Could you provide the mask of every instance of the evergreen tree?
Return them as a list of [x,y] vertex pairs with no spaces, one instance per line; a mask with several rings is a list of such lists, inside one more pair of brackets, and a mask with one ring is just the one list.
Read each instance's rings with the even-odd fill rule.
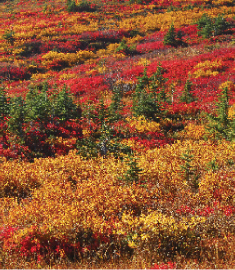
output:
[[70,12],[76,12],[78,10],[78,6],[77,6],[75,1],[73,0],[67,0],[67,4],[66,2],[67,7],[67,11]]
[[192,102],[196,100],[195,99],[192,93],[192,84],[190,80],[188,79],[185,84],[183,93],[182,94],[180,98],[180,101],[183,102],[187,103],[187,104]]
[[219,15],[216,19],[215,17],[214,28],[214,34],[215,36],[218,35],[222,34],[226,29],[230,28],[230,25],[226,20],[220,13]]
[[5,90],[2,88],[0,88],[0,120],[3,120],[4,118],[4,117],[8,116],[10,108],[10,104],[9,104],[7,96]]
[[183,160],[184,164],[180,166],[185,179],[190,187],[192,188],[192,190],[197,192],[199,187],[199,183],[198,178],[199,180],[199,174],[197,173],[197,169],[192,164],[194,155],[191,155],[191,151],[192,150],[188,149],[187,150],[180,158]]
[[208,24],[211,24],[211,19],[208,15],[207,13],[204,13],[201,17],[197,22],[197,27],[199,30],[203,28]]
[[151,90],[154,95],[154,96],[158,101],[159,102],[168,102],[169,100],[166,93],[165,84],[166,83],[168,79],[164,78],[162,74],[163,73],[163,69],[160,64],[159,65],[156,72],[150,77],[151,84],[150,85]]
[[80,110],[73,101],[73,100],[66,87],[65,85],[62,90],[54,97],[54,104],[52,104],[53,108],[53,115],[54,117],[58,117],[60,122],[62,122],[66,121],[70,119],[76,119],[80,118],[81,114],[81,112]]
[[25,132],[24,134],[23,126],[25,122],[25,102],[21,96],[20,97],[16,97],[11,99],[10,109],[9,118],[8,124],[10,132],[19,136],[22,142],[24,142],[24,138]]
[[51,104],[48,95],[47,91],[48,89],[48,85],[44,84],[41,92],[36,88],[32,89],[27,93],[26,98],[25,104],[26,116],[26,120],[31,121],[38,121],[41,123],[45,123],[49,122],[50,118],[51,110]]
[[213,19],[206,14],[203,14],[201,18],[199,19],[197,23],[197,27],[199,30],[198,34],[199,36],[203,36],[205,38],[209,38],[209,37],[218,35],[222,34],[225,30],[230,28],[230,25],[222,15],[217,16],[219,17],[213,18]]
[[129,163],[128,161],[129,168],[125,174],[123,180],[129,183],[138,182],[140,173],[141,173],[142,169],[140,168],[139,167],[137,163],[137,159],[135,158],[131,155],[129,157]]
[[140,116],[142,115],[146,117],[151,119],[156,120],[160,112],[160,106],[158,102],[157,101],[156,93],[151,92],[147,92],[147,88],[149,88],[150,84],[150,78],[148,78],[146,69],[145,69],[142,77],[139,77],[137,86],[133,95],[133,111],[135,116]]
[[229,105],[229,96],[228,89],[226,86],[222,91],[220,98],[219,96],[219,101],[217,104],[217,116],[212,115],[208,115],[208,118],[209,122],[208,127],[207,127],[211,134],[213,134],[215,139],[219,139],[224,138],[228,140],[233,140],[235,136],[235,120],[233,119],[234,120],[229,119],[228,115]]
[[103,98],[101,98],[99,103],[98,105],[97,112],[98,110],[98,115],[97,117],[101,125],[101,130],[105,131],[107,128],[107,122],[109,118],[109,111],[107,107],[108,106],[105,106]]
[[212,36],[213,30],[213,25],[211,21],[209,22],[201,29],[200,34],[202,36],[205,38],[208,38]]
[[5,39],[9,44],[13,46],[15,41],[15,33],[12,31],[9,30],[5,31],[5,32],[2,37],[4,38],[2,39]]
[[174,25],[172,24],[169,29],[167,33],[164,37],[164,45],[168,45],[175,46],[177,45],[176,34]]
[[199,19],[197,23],[197,27],[199,31],[198,34],[199,36],[203,36],[205,38],[210,38],[208,37],[212,36],[213,28],[213,23],[211,18],[205,13],[204,13],[200,19]]
[[126,40],[123,38],[120,44],[116,50],[116,52],[121,52],[127,55],[130,55],[135,53],[135,46],[128,46]]
[[123,106],[122,97],[123,99],[123,92],[121,88],[119,87],[114,87],[113,90],[112,102],[109,107],[109,122],[119,121],[117,120],[121,119],[120,111],[122,110]]

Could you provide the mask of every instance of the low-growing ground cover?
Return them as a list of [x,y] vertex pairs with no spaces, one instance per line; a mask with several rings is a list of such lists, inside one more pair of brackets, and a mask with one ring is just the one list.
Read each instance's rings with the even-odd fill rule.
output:
[[151,268],[155,269],[180,268],[233,268],[235,264],[234,243],[235,185],[234,181],[235,167],[235,111],[234,102],[235,80],[234,44],[235,14],[234,1],[134,1],[23,1],[13,0],[0,3],[0,193],[0,268]]

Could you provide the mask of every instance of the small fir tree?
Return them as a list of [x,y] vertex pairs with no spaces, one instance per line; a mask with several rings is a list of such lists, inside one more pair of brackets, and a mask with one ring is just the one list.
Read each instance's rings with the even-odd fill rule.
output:
[[15,35],[14,31],[10,30],[7,30],[3,35],[3,39],[4,39],[12,46],[14,45],[15,39]]
[[3,118],[9,115],[10,107],[10,105],[7,97],[6,92],[3,88],[0,88],[0,120],[1,120],[5,119]]
[[216,35],[220,35],[226,30],[230,28],[230,25],[226,20],[220,13],[216,19],[215,17],[214,28],[214,33],[215,37]]
[[191,81],[188,79],[185,84],[183,93],[182,94],[180,98],[180,101],[183,102],[187,103],[187,104],[192,102],[195,101],[195,98],[192,93],[192,86],[193,86]]
[[128,183],[138,182],[140,173],[143,171],[138,165],[137,163],[137,159],[131,155],[130,157],[129,155],[129,163],[128,161],[129,168],[125,174],[123,180],[127,182]]
[[60,92],[55,96],[54,105],[54,117],[58,117],[60,122],[62,122],[66,121],[70,119],[76,119],[80,118],[81,114],[81,112],[74,102],[65,84],[64,86]]
[[113,90],[112,102],[109,107],[109,122],[114,122],[120,120],[122,117],[120,113],[124,106],[122,100],[123,96],[123,92],[121,88],[119,87],[114,87]]
[[201,18],[197,21],[198,35],[203,37],[205,38],[209,38],[209,37],[223,34],[223,32],[231,27],[231,26],[221,14],[218,17],[214,18],[209,17],[207,14],[203,14]]
[[234,119],[230,119],[228,115],[229,107],[229,96],[228,89],[226,86],[222,91],[222,92],[219,98],[219,102],[217,104],[217,116],[210,114],[208,116],[209,123],[207,127],[211,134],[213,134],[215,139],[219,139],[224,138],[227,140],[233,140],[235,136],[235,121]]
[[150,86],[150,79],[147,75],[147,73],[146,69],[145,69],[142,77],[139,77],[137,86],[133,95],[133,111],[135,116],[140,116],[142,115],[150,119],[156,120],[160,112],[160,106],[157,100],[156,93],[151,92],[147,92],[147,90]]
[[45,123],[49,122],[50,118],[51,103],[50,102],[47,91],[48,90],[47,85],[43,85],[42,91],[41,92],[36,88],[32,89],[27,93],[26,98],[25,104],[26,116],[26,120],[31,121],[37,121],[37,120],[41,123]]
[[9,131],[17,135],[20,139],[22,144],[24,142],[24,138],[25,134],[23,128],[23,126],[26,120],[25,117],[25,102],[21,96],[20,97],[16,97],[11,99],[10,108],[9,119],[8,123]]
[[97,111],[98,109],[98,117],[97,117],[99,121],[101,126],[101,130],[104,131],[107,129],[107,124],[109,117],[109,111],[107,107],[108,106],[105,106],[103,98],[101,98],[99,103],[98,106]]
[[186,149],[188,150],[180,157],[184,162],[184,164],[180,166],[182,170],[182,172],[187,183],[192,189],[194,191],[198,191],[199,185],[199,180],[198,182],[199,176],[199,175],[194,165],[193,164],[193,157],[195,157],[191,154],[191,150],[190,149]]
[[164,37],[164,45],[168,45],[175,46],[177,45],[176,34],[174,25],[172,24],[169,29],[167,33]]
[[167,96],[165,85],[168,79],[164,78],[162,74],[163,73],[163,69],[160,63],[159,64],[157,70],[150,78],[151,83],[150,84],[150,88],[152,93],[159,103],[162,102],[169,102],[169,98]]
[[123,38],[121,42],[116,50],[116,52],[120,52],[125,54],[128,55],[132,55],[136,53],[136,50],[135,45],[131,46],[128,46],[126,40]]
[[66,2],[67,7],[67,11],[70,12],[75,12],[79,9],[78,8],[75,1],[73,0],[67,0],[67,4]]

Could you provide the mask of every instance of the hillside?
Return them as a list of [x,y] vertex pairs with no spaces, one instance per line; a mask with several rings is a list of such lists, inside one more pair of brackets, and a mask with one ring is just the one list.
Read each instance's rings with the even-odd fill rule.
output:
[[235,59],[235,0],[187,0],[183,1],[167,0],[116,0],[112,1],[100,0],[80,1],[2,0],[0,4],[0,212],[0,268],[146,268],[150,269],[201,268],[235,268],[235,227],[234,223],[235,205],[235,119]]

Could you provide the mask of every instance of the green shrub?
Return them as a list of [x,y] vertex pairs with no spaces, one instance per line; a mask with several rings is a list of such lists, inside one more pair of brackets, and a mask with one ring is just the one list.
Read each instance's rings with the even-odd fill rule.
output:
[[77,5],[76,6],[76,2],[73,0],[67,0],[67,4],[66,2],[67,7],[67,11],[70,12],[92,12],[96,10],[93,6],[92,8],[89,2],[85,0],[86,1],[83,1]]
[[121,43],[120,44],[116,50],[116,52],[120,52],[125,54],[128,55],[132,55],[137,53],[135,49],[135,46],[134,45],[130,47],[131,46],[128,46],[125,39],[122,39]]
[[15,38],[14,35],[14,31],[7,30],[3,35],[3,39],[5,39],[10,45],[14,45]]
[[70,12],[76,12],[77,10],[77,6],[75,1],[73,0],[67,0],[67,4],[66,2],[67,7],[67,11]]

